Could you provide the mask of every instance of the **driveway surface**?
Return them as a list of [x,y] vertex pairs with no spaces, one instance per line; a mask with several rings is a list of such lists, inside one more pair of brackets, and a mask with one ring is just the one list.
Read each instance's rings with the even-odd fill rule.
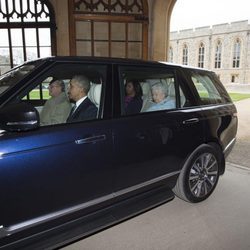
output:
[[238,125],[237,140],[234,148],[232,152],[229,156],[227,160],[229,162],[240,165],[241,166],[245,166],[250,168],[250,98],[235,103],[238,113],[238,118],[239,122]]
[[250,250],[250,238],[249,234],[250,230],[250,169],[247,168],[243,169],[227,164],[227,171],[220,179],[216,189],[212,195],[206,201],[196,204],[191,204],[176,198],[172,201],[143,214],[92,236],[69,246],[65,247],[64,250],[165,250],[200,250],[232,250]]
[[206,201],[196,204],[188,203],[176,198],[172,201],[143,214],[92,236],[63,248],[63,250],[170,250],[211,250],[233,250],[237,249],[242,250],[250,250],[250,127],[250,98],[236,103],[238,111],[239,123],[237,142],[232,153],[227,160],[227,165],[225,174],[221,176],[218,184],[214,192]]

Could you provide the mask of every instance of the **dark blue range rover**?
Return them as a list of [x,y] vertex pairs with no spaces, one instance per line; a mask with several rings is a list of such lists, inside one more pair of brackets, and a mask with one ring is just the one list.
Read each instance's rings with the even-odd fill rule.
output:
[[[234,145],[237,128],[237,111],[226,91],[214,73],[201,69],[155,62],[120,59],[77,57],[53,57],[28,62],[0,76],[0,244],[0,248],[41,249],[58,247],[69,243],[170,200],[176,195],[189,202],[199,202],[205,199],[214,191],[220,175],[225,172],[225,159]],[[78,93],[83,93],[95,114],[87,118],[69,119],[74,111],[70,110],[75,104],[79,106]],[[53,120],[52,115],[58,116],[62,109],[52,93],[52,88],[59,88],[55,83],[61,83],[61,91],[70,107],[61,120]],[[81,78],[87,80],[88,88],[79,84]],[[43,122],[45,112],[48,119]],[[50,103],[50,108],[45,107]]]

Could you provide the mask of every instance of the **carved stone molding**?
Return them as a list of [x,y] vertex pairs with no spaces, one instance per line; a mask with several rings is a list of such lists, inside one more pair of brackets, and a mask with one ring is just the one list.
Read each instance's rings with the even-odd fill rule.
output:
[[105,13],[130,14],[143,14],[143,5],[142,0],[115,0],[117,1],[111,0],[75,0],[74,2],[74,6],[75,12],[94,13],[92,12],[99,13]]

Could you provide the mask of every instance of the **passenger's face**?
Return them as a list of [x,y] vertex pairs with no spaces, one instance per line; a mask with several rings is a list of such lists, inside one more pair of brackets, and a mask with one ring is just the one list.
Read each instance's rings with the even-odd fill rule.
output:
[[152,92],[152,97],[154,102],[157,103],[161,102],[165,97],[165,95],[162,91],[158,89],[154,89]]
[[58,83],[54,82],[50,84],[49,87],[49,95],[53,97],[59,96],[60,95],[62,91],[61,87]]
[[126,85],[126,94],[129,96],[135,96],[135,90],[133,84],[130,82],[129,81]]
[[83,90],[77,83],[73,78],[70,82],[69,86],[68,93],[70,99],[76,102],[77,101],[83,97]]

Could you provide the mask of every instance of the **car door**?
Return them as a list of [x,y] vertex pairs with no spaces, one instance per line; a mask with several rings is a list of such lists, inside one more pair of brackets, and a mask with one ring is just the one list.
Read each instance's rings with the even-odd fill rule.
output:
[[[172,188],[179,173],[187,157],[202,141],[203,128],[200,109],[189,107],[184,107],[179,94],[185,95],[179,89],[177,71],[173,68],[161,67],[137,66],[133,65],[133,67],[127,66],[122,66],[118,68],[120,79],[120,90],[117,89],[116,96],[121,95],[120,104],[121,102],[121,110],[116,109],[117,115],[113,122],[114,144],[116,172],[115,185],[115,190],[118,192],[130,187],[128,191],[134,191],[139,190],[144,187],[147,188],[152,188],[154,184],[158,184],[164,181]],[[175,102],[176,107],[157,111],[147,112],[147,110],[142,110],[141,112],[130,115],[126,115],[123,110],[124,94],[124,84],[127,79],[136,79],[141,82],[141,86],[146,83],[152,86],[157,82],[163,82],[169,86],[173,84]],[[183,96],[188,104],[188,96]],[[145,92],[142,97],[145,98]],[[117,102],[116,106],[120,105]]]
[[[110,67],[105,64],[102,68],[104,72],[102,86],[101,103],[99,109],[99,116],[95,119],[77,123],[59,124],[41,127],[32,131],[9,132],[1,130],[0,169],[0,195],[1,199],[0,214],[0,237],[7,236],[35,226],[58,219],[62,222],[62,218],[74,218],[74,214],[83,215],[95,210],[96,206],[100,207],[112,198],[112,182],[113,176],[111,158],[112,160],[112,139],[111,120],[105,118],[106,110],[110,109],[106,95],[111,96],[103,90],[109,90],[107,73]],[[31,80],[26,89],[53,74],[58,76],[69,73],[73,74],[80,73],[75,71],[78,67],[83,72],[89,65],[79,63],[71,65],[62,63],[58,66],[52,66],[49,71],[39,78]],[[20,92],[17,96],[23,96]]]

